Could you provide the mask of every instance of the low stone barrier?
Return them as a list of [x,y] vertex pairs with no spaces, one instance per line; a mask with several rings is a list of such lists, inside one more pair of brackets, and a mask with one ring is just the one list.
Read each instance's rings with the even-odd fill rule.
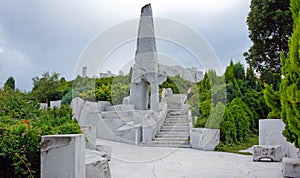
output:
[[83,134],[62,134],[60,135],[48,135],[42,136],[41,145],[41,178],[51,178],[55,177],[62,178],[66,177],[79,178],[110,178],[111,176],[107,157],[108,157],[107,153],[89,149],[85,149],[85,138]]
[[269,159],[271,161],[278,162],[282,161],[281,150],[281,146],[279,145],[254,145],[253,148],[253,161],[262,161],[266,159]]

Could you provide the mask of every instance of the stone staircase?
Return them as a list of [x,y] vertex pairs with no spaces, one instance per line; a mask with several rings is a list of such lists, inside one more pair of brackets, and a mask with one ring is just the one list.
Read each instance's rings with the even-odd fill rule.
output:
[[147,146],[168,147],[173,147],[190,148],[190,144],[187,141],[187,140],[189,136],[189,126],[188,113],[183,111],[179,109],[169,109],[168,112],[167,116],[163,125],[153,141],[149,142],[146,144]]

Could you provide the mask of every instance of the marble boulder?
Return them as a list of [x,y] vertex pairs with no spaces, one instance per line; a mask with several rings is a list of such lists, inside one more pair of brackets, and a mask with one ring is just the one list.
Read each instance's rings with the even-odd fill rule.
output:
[[190,143],[192,148],[195,149],[203,150],[208,151],[213,151],[220,141],[220,130],[218,129],[197,128],[196,128],[192,128],[191,130],[190,137]]

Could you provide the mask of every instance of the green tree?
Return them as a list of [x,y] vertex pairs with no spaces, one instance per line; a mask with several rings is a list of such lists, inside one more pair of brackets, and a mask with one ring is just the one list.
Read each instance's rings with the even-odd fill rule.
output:
[[265,83],[265,89],[263,90],[264,96],[266,103],[271,110],[272,111],[268,114],[267,118],[279,119],[280,117],[281,108],[279,92],[274,91],[269,85]]
[[254,72],[254,69],[251,67],[250,67],[246,69],[246,74],[245,79],[247,83],[247,88],[251,88],[255,90],[259,90],[259,84]]
[[254,120],[253,126],[251,125],[252,128],[250,129],[255,133],[257,133],[258,129],[258,123],[259,119],[266,118],[267,118],[267,114],[269,113],[269,110],[267,105],[263,96],[263,92],[262,91],[258,92],[254,90],[249,89],[245,94],[241,97],[244,103],[246,103],[250,110],[253,116]]
[[250,110],[246,104],[239,98],[236,98],[230,103],[229,108],[229,109],[234,120],[235,125],[236,129],[237,141],[242,142],[243,142],[247,141],[248,137],[249,137],[251,125],[253,125],[253,115],[252,115]]
[[[247,21],[249,32],[249,36],[253,43],[248,52],[244,53],[247,63],[257,71],[259,71],[263,76],[263,73],[268,72],[275,75],[273,77],[278,78],[280,73],[281,66],[280,59],[280,53],[282,52],[286,55],[288,51],[288,42],[292,29],[292,19],[289,7],[290,0],[251,0],[251,4],[250,6],[251,10],[247,17]],[[264,80],[266,82],[270,84],[270,80]],[[276,80],[271,80],[272,81],[278,81]]]
[[300,4],[300,0],[291,0],[291,10],[294,23],[293,29],[293,33],[290,39],[289,44],[289,53],[287,58],[283,55],[281,55],[281,61],[283,66],[282,71],[283,77],[280,88],[280,97],[282,109],[281,116],[286,125],[284,132],[284,136],[285,135],[289,141],[294,142],[297,147],[300,148],[300,49]]
[[237,142],[237,132],[234,119],[231,114],[230,109],[229,111],[228,107],[225,107],[224,113],[222,121],[220,125],[220,140],[226,143],[227,144],[232,144]]
[[4,89],[8,89],[15,90],[15,81],[13,77],[11,75],[6,81],[4,85]]
[[33,84],[32,95],[36,98],[41,102],[44,103],[48,103],[48,106],[50,106],[50,101],[53,100],[57,100],[62,98],[61,94],[59,90],[59,84],[60,86],[59,78],[59,74],[57,73],[53,73],[52,76],[49,72],[45,72],[42,76],[42,78],[37,77],[37,76],[32,79],[33,80]]
[[245,78],[245,70],[243,65],[239,62],[235,64],[234,67],[234,73],[235,79],[240,80],[244,80]]

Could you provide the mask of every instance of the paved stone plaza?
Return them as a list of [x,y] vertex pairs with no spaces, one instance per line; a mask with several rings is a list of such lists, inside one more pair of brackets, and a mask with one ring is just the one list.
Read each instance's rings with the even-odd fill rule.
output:
[[133,145],[105,140],[101,139],[97,139],[97,144],[112,146],[112,158],[109,163],[111,171],[112,177],[117,178],[124,177],[128,178],[137,177],[202,177],[212,178],[217,177],[221,178],[244,177],[271,178],[283,177],[281,171],[281,162],[252,162],[253,156],[248,156],[228,153],[204,151],[196,150],[188,148],[178,148],[146,147]]

